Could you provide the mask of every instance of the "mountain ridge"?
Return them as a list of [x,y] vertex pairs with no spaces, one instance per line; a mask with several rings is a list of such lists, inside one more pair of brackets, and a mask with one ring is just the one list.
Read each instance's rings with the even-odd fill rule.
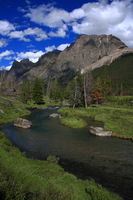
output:
[[15,60],[9,72],[7,72],[6,76],[6,80],[8,83],[13,80],[17,82],[17,85],[20,85],[25,79],[32,80],[36,77],[39,77],[44,80],[52,79],[56,78],[61,80],[61,81],[66,83],[73,78],[76,72],[80,70],[83,74],[87,71],[91,71],[97,68],[101,68],[103,66],[109,66],[113,62],[122,56],[128,54],[133,54],[133,50],[129,48],[118,38],[112,35],[81,35],[77,37],[76,42],[74,42],[68,47],[63,51],[56,50],[52,52],[49,52],[41,56],[37,62],[33,63],[27,59],[23,60],[19,62]]

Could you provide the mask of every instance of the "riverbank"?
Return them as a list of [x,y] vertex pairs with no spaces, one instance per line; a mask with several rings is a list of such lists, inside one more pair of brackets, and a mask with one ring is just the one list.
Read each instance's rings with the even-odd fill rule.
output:
[[46,199],[51,200],[82,200],[84,199],[89,200],[93,199],[97,200],[101,199],[102,200],[123,200],[118,196],[109,192],[101,186],[97,184],[93,181],[83,181],[70,174],[65,172],[62,167],[56,164],[57,160],[53,157],[49,157],[46,161],[35,160],[26,158],[23,153],[20,152],[17,148],[13,147],[11,143],[4,135],[5,134],[0,133],[0,159],[1,157],[0,164],[0,196],[4,198],[1,199],[7,199],[14,200],[18,199],[20,200],[25,199],[29,200],[34,199],[42,200]]
[[[36,199],[40,200],[44,199],[49,200],[93,200],[91,199],[100,200],[123,200],[120,197],[108,191],[93,181],[83,181],[70,174],[65,172],[63,168],[58,165],[56,159],[52,157],[49,157],[48,160],[42,161],[30,159],[25,157],[18,149],[13,146],[10,141],[6,138],[4,134],[0,133],[0,193],[1,199],[15,200],[19,199],[20,200],[25,199],[29,200]],[[24,105],[20,102],[14,98],[8,97],[0,97],[0,111],[1,109],[0,118],[0,124],[11,122],[15,120],[18,117],[30,114],[30,112],[26,110]]]
[[28,115],[30,114],[30,111],[25,108],[24,104],[17,99],[18,98],[13,97],[9,97],[5,96],[7,97],[0,96],[0,125],[3,124],[11,122],[13,122],[16,118]]
[[[92,124],[89,124],[89,119],[88,122],[83,118],[91,118],[95,120],[100,121],[104,123],[104,129],[107,130],[111,130],[113,133],[112,137],[116,137],[133,140],[133,131],[132,133],[133,127],[133,108],[129,107],[129,108],[122,106],[124,107],[114,107],[110,105],[101,105],[97,106],[91,106],[87,108],[74,108],[76,109],[70,108],[61,108],[59,109],[59,113],[64,117],[61,119],[61,123],[70,127],[73,128],[79,128],[79,124],[77,120],[77,124],[74,123],[75,126],[73,127],[72,120],[70,124],[69,122],[71,118],[75,119],[79,118],[80,119],[84,119],[84,127]],[[67,121],[65,124],[63,122],[63,118],[66,122]]]

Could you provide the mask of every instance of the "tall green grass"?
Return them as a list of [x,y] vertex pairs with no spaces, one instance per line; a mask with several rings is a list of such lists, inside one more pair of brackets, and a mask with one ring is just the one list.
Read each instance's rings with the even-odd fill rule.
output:
[[82,128],[87,126],[87,125],[86,121],[81,118],[77,117],[65,117],[60,119],[62,124],[71,128]]
[[111,97],[107,97],[107,101],[113,103],[113,104],[122,105],[133,105],[129,102],[133,101],[133,96],[109,96]]

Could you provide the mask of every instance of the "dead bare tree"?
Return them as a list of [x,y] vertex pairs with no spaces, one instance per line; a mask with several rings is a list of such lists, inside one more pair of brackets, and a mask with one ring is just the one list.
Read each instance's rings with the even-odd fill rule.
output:
[[88,71],[83,74],[84,80],[84,100],[85,106],[87,109],[88,105],[90,105],[91,101],[91,95],[93,80],[91,71]]

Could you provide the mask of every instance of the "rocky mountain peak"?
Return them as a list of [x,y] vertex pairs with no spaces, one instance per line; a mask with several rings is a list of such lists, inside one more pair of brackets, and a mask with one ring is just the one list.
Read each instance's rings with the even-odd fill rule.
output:
[[33,63],[28,59],[23,59],[25,60],[21,60],[20,62],[16,60],[13,62],[11,70],[16,71],[18,69],[19,69],[21,68],[19,67],[24,68],[28,66],[33,66]]
[[19,62],[21,63],[33,63],[28,59],[24,59]]
[[98,49],[96,50],[101,52],[101,55],[103,51],[106,52],[106,55],[111,53],[113,50],[118,49],[126,48],[127,46],[118,38],[112,35],[81,35],[79,36],[78,36],[75,42],[76,43],[74,43],[67,48],[67,50],[69,50],[73,48],[77,48],[78,49],[82,48],[86,49],[86,48],[92,51],[95,49]]
[[55,77],[59,78],[62,80],[70,80],[79,69],[83,73],[89,70],[92,70],[96,68],[102,67],[102,66],[111,64],[113,61],[122,56],[129,53],[133,54],[133,50],[128,48],[120,39],[112,35],[85,35],[85,34],[77,37],[76,41],[74,42],[62,52],[57,50],[45,54],[41,56],[37,63],[34,64],[27,59],[20,62],[14,61],[12,68],[9,72],[10,77],[13,77],[11,73],[13,69],[14,73],[15,71],[15,76],[20,82],[25,79],[33,80],[37,76],[43,79],[47,79]]
[[32,63],[29,59],[25,59],[21,61],[20,62],[16,60],[14,61],[10,70],[7,74],[7,82],[10,82],[11,80],[16,81],[25,73],[31,69],[34,65],[34,63]]
[[49,52],[41,56],[36,64],[39,65],[37,64],[41,64],[47,62],[49,60],[51,60],[57,58],[57,57],[60,53],[62,51],[57,50],[53,50],[55,51]]
[[[62,52],[61,52],[57,58],[56,66],[60,71],[65,69],[69,67],[70,68],[75,70],[87,70],[91,69],[93,64],[99,62],[101,59],[106,57],[105,61],[106,64],[111,62],[118,56],[118,57],[126,51],[128,51],[128,47],[119,39],[116,37],[112,35],[80,35],[80,37],[79,35],[74,43],[73,43],[67,48]],[[93,66],[93,68],[99,67],[105,64],[104,63],[104,62],[100,63],[100,64]],[[116,53],[117,51],[117,55],[116,57]]]

